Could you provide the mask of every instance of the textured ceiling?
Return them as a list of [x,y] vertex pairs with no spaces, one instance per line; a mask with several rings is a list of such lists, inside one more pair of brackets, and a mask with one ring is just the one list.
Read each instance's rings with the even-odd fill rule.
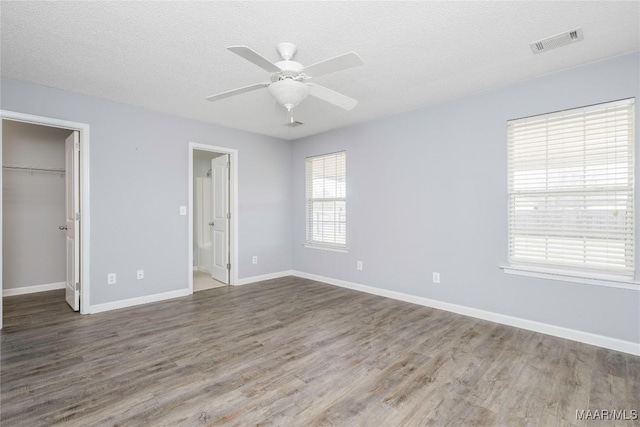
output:
[[[190,2],[1,2],[1,69],[4,76],[272,136],[293,139],[394,114],[640,49],[640,2],[533,2]],[[316,82],[361,101],[353,111],[345,111],[310,97],[294,110],[294,118],[306,124],[295,128],[284,126],[287,116],[264,89],[213,103],[205,100],[204,96],[268,80],[268,73],[226,50],[226,45],[248,45],[274,62],[279,60],[275,47],[282,40],[298,44],[297,61],[307,65],[353,50],[366,62],[363,66],[316,78]],[[581,26],[584,30],[583,42],[535,55],[531,51],[528,43]]]

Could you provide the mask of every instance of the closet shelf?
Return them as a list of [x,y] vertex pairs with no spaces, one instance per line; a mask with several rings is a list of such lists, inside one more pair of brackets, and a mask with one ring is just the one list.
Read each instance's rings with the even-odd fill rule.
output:
[[27,166],[5,165],[2,166],[3,169],[33,171],[48,172],[65,173],[65,169],[51,168],[33,167]]

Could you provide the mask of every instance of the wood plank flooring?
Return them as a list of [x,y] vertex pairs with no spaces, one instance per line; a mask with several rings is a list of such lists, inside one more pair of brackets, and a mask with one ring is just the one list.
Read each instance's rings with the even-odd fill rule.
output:
[[64,301],[64,290],[4,298],[5,329],[1,332],[0,419],[2,426],[202,426],[251,426],[255,425],[298,426],[572,426],[577,425],[640,426],[639,421],[577,421],[576,409],[640,410],[640,358],[583,344],[341,288],[304,279],[289,277],[242,286],[211,289],[184,298],[99,314],[84,316],[71,312]]

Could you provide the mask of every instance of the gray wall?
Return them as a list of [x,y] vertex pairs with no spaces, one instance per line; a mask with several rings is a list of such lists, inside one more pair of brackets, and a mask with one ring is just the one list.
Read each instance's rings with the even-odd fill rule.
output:
[[[293,144],[294,269],[371,286],[626,340],[640,342],[640,291],[506,275],[498,267],[507,263],[507,191],[506,120],[630,97],[639,97],[639,54],[633,54],[550,75],[534,80],[400,115],[299,140]],[[339,151],[347,151],[347,230],[349,252],[345,254],[304,248],[305,228],[304,157]],[[441,272],[442,284],[432,284],[431,277],[434,271]],[[364,271],[356,271],[356,260],[364,260]]]
[[[188,141],[238,149],[239,163],[239,278],[291,269],[292,260],[291,197],[291,146],[290,142],[154,112],[87,96],[3,78],[1,96],[1,109],[90,124],[91,258],[91,305],[188,288],[188,216],[179,216],[179,206],[188,204]],[[117,272],[117,284],[106,285],[109,272]],[[136,269],[145,269],[145,279],[136,281]],[[260,255],[260,264],[251,265],[251,255]]]
[[[3,256],[2,289],[10,289],[61,282],[65,282],[65,233],[57,228],[65,223],[65,174],[33,171],[33,172],[3,169],[2,193],[3,201],[2,230]],[[65,165],[65,139],[71,131],[5,120],[2,129],[2,148],[4,165],[12,165],[64,169]]]

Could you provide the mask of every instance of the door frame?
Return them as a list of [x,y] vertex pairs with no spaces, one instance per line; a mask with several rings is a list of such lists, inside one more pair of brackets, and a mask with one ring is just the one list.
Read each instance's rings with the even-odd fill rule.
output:
[[[0,120],[8,120],[65,129],[79,132],[80,148],[80,203],[79,210],[81,214],[80,225],[80,314],[88,314],[90,310],[90,154],[90,128],[89,124],[64,120],[55,118],[40,116],[5,110],[0,110]],[[2,326],[2,295],[0,291],[0,329]],[[2,250],[0,246],[0,275],[2,272]],[[2,220],[1,197],[0,199],[0,224]],[[0,137],[0,159],[1,161],[2,142]],[[3,178],[0,174],[0,185]],[[3,232],[0,228],[0,238]]]
[[193,142],[189,142],[188,153],[188,274],[189,294],[193,293],[193,225],[194,203],[193,186],[194,182],[193,177],[193,159],[195,150],[219,153],[228,154],[230,163],[231,171],[229,179],[229,201],[230,213],[229,248],[231,268],[229,279],[229,285],[236,285],[238,280],[238,225],[239,221],[238,200],[238,150],[225,147],[215,146]]

